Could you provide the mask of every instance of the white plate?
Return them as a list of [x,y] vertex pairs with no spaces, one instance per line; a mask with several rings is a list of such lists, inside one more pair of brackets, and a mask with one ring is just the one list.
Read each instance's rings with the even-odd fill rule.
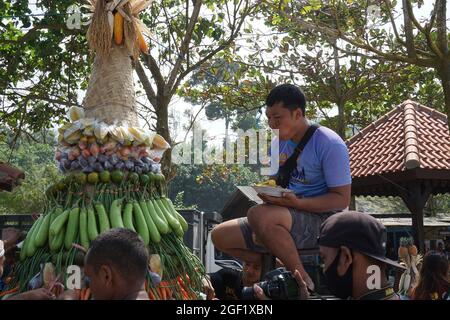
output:
[[285,193],[293,193],[293,191],[288,189],[281,188],[281,187],[261,186],[252,186],[252,187],[258,194],[262,194],[275,197],[282,197],[282,194]]

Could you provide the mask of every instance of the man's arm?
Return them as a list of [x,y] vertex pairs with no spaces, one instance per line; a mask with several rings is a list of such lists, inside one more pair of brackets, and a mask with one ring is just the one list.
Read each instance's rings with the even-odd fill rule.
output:
[[325,212],[344,209],[348,207],[350,203],[351,191],[351,184],[348,185],[329,188],[329,192],[320,196],[308,198],[298,198],[292,193],[285,193],[283,197],[279,198],[259,194],[258,196],[267,203],[286,207],[290,207],[310,212]]
[[351,185],[352,184],[348,185],[330,188],[328,193],[316,197],[306,198],[297,198],[295,208],[301,210],[312,212],[326,212],[336,210],[342,210],[348,207],[350,203],[351,195]]

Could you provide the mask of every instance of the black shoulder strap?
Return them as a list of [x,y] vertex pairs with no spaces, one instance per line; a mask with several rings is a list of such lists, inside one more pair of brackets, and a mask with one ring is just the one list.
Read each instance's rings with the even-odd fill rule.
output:
[[292,172],[296,166],[297,160],[299,155],[302,151],[319,126],[314,124],[315,125],[310,125],[301,140],[296,147],[293,153],[279,169],[277,177],[277,185],[282,186],[280,187],[286,188],[289,184],[290,176]]
[[311,125],[310,125],[301,140],[296,147],[293,153],[290,157],[295,159],[296,162],[299,155],[307,144],[314,133],[318,128],[319,126],[315,124]]

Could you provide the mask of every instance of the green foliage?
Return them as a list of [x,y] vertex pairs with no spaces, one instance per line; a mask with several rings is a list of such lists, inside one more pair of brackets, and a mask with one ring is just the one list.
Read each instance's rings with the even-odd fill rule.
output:
[[[17,131],[35,132],[50,127],[52,122],[60,122],[64,120],[67,108],[71,105],[77,104],[77,90],[86,88],[87,83],[86,79],[90,68],[88,61],[88,50],[84,34],[86,30],[70,30],[66,28],[67,8],[75,3],[80,4],[75,0],[65,0],[61,1],[25,1],[3,2],[0,6],[0,64],[5,67],[0,68],[0,90],[4,104],[0,111],[0,116],[3,124]],[[37,11],[42,15],[29,16]]]
[[[428,16],[418,18],[423,1],[407,0],[398,5],[396,1],[382,1],[376,4],[369,1],[352,1],[348,0],[324,2],[279,0],[281,1],[266,2],[263,10],[267,17],[266,24],[280,31],[288,34],[292,41],[286,41],[283,50],[293,44],[296,49],[303,54],[297,44],[305,45],[308,51],[316,48],[327,47],[327,43],[335,42],[340,51],[350,55],[350,60],[354,60],[354,56],[360,56],[382,64],[388,61],[399,67],[411,70],[411,74],[400,71],[393,77],[404,76],[399,83],[388,78],[385,83],[390,96],[400,96],[405,95],[405,91],[397,91],[399,84],[401,89],[403,83],[413,81],[415,86],[410,86],[406,95],[416,96],[417,86],[426,83],[425,87],[434,93],[435,98],[442,92],[446,100],[438,99],[434,100],[434,107],[440,110],[444,110],[450,117],[450,86],[448,82],[450,75],[448,66],[450,62],[449,56],[443,53],[448,52],[448,31],[445,27],[446,14],[442,11],[446,10],[445,2],[436,2],[434,9],[430,11]],[[430,97],[429,91],[421,87],[418,94]],[[416,77],[414,67],[425,75]],[[276,44],[269,45],[269,49],[276,49]],[[373,14],[373,6],[377,9],[377,13]],[[372,95],[371,98],[377,100],[377,96]],[[288,56],[295,50],[289,50]],[[297,12],[302,13],[299,19]]]
[[177,193],[173,202],[174,203],[174,207],[178,210],[188,210],[197,209],[197,204],[193,204],[189,206],[186,206],[184,203],[184,196],[185,192],[184,191],[180,191],[178,194]]
[[[357,210],[359,211],[371,213],[408,213],[410,212],[401,198],[397,197],[356,197]],[[450,215],[450,194],[442,194],[440,195],[434,195],[430,197],[424,209],[424,216]]]
[[237,165],[230,166],[220,165],[181,165],[177,167],[177,176],[169,183],[169,194],[171,198],[180,197],[179,194],[183,191],[183,207],[189,207],[196,204],[199,210],[207,212],[220,211],[228,200],[232,193],[236,190],[236,186],[246,185],[250,185],[261,180],[259,174],[247,166]]
[[8,161],[11,154],[10,163],[25,172],[25,179],[20,186],[16,187],[12,192],[0,192],[0,214],[30,214],[36,212],[42,212],[44,208],[45,198],[45,192],[48,186],[57,182],[61,177],[53,161],[54,152],[54,148],[51,144],[43,143],[28,142],[25,140],[19,140],[13,150],[6,144],[0,145],[0,161]]
[[401,198],[397,197],[356,197],[356,210],[369,213],[407,213],[410,211],[406,207]]

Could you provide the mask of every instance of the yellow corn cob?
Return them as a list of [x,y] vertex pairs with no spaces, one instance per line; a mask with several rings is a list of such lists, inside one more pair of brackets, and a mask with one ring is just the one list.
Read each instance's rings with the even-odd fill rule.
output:
[[138,24],[136,24],[137,30],[136,29],[137,33],[139,47],[142,52],[146,54],[148,54],[149,48],[144,38],[141,30]]
[[114,14],[114,39],[116,44],[118,45],[122,44],[123,40],[123,36],[124,20],[123,16],[118,12]]

